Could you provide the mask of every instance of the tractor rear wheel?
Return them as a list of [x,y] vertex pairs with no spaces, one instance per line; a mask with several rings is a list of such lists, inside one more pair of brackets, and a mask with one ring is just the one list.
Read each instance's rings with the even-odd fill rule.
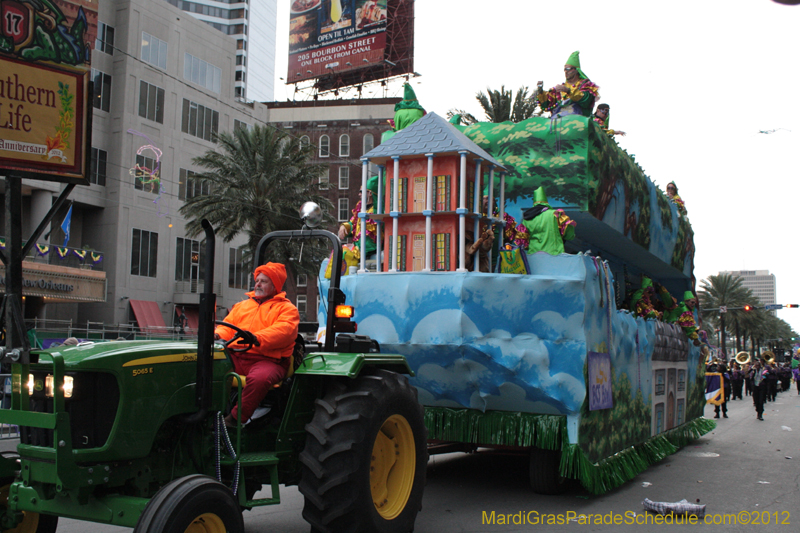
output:
[[133,533],[245,533],[241,510],[235,497],[229,489],[214,479],[203,475],[195,474],[174,480],[163,487],[148,503],[135,528]]
[[[41,514],[29,511],[23,511],[23,520],[13,529],[9,530],[5,530],[5,533],[56,533],[58,522],[58,516]],[[6,483],[0,490],[0,514],[5,511],[7,505],[10,485]]]
[[306,427],[307,436],[305,450],[301,453],[302,477],[299,488],[305,499],[303,516],[311,525],[314,532],[356,533],[373,532],[407,533],[412,530],[420,508],[425,482],[427,460],[426,435],[422,408],[418,403],[416,389],[410,386],[405,376],[379,369],[365,369],[356,380],[339,380],[332,384],[324,398],[317,400],[314,417]]

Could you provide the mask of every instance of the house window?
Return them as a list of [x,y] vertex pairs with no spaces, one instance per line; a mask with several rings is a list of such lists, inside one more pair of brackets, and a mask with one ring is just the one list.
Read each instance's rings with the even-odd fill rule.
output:
[[133,228],[132,234],[131,275],[151,277],[156,277],[157,273],[157,259],[158,237],[157,233]]
[[163,124],[163,114],[165,90],[142,80],[140,82],[139,107],[139,116],[155,122]]
[[350,153],[350,140],[349,135],[344,134],[339,137],[339,156],[348,157]]
[[451,197],[450,199],[451,189],[450,176],[434,176],[434,209],[438,212],[451,210]]
[[684,370],[678,370],[677,379],[677,391],[685,391],[686,389],[686,371]]
[[297,306],[298,312],[300,315],[301,322],[302,321],[306,320],[307,312],[307,295],[297,295]]
[[319,178],[319,186],[320,190],[327,190],[329,187],[329,169],[325,169]]
[[349,207],[349,198],[340,198],[338,202],[338,221],[345,221],[349,220],[350,216]]
[[308,136],[304,135],[300,137],[299,142],[299,143],[302,148],[306,148],[311,145],[310,144],[310,139]]
[[184,79],[185,79],[216,93],[220,93],[221,87],[221,69],[188,53],[184,53]]
[[397,238],[397,252],[398,256],[397,265],[397,271],[406,271],[406,251],[407,235],[399,235]]
[[219,113],[216,111],[191,101],[187,99],[183,99],[182,128],[182,132],[209,141],[216,142],[215,137],[218,131],[219,119]]
[[685,409],[685,399],[678,399],[677,402],[676,425],[680,425],[684,423]]
[[349,189],[349,167],[344,166],[339,168],[339,186],[338,184],[339,189]]
[[330,153],[329,151],[330,147],[330,141],[328,135],[322,135],[319,140],[319,157],[329,157]]
[[244,259],[249,256],[246,245],[238,248],[230,248],[229,253],[229,288],[248,289],[250,281],[250,273],[249,262]]
[[155,159],[140,154],[136,156],[136,165],[134,169],[134,183],[135,189],[158,194],[160,189],[160,181],[161,163]]
[[[406,197],[406,193],[408,185],[408,178],[400,178],[399,187],[399,191],[398,212],[407,212]],[[390,202],[389,209],[394,211],[394,183],[395,179],[393,178],[390,184]]]
[[176,268],[175,281],[183,281],[196,282],[203,279],[204,275],[202,247],[200,241],[182,238],[177,238],[176,245]]
[[197,196],[210,194],[211,184],[209,181],[196,177],[196,175],[193,171],[181,168],[180,170],[179,189],[179,199],[184,201]]
[[146,62],[152,65],[160,68],[166,70],[167,56],[167,43],[142,31],[141,59]]
[[374,136],[369,133],[364,135],[363,140],[363,151],[362,155],[366,154],[374,148]]
[[660,403],[655,405],[656,427],[655,434],[659,434],[663,431],[664,427],[664,403]]
[[114,27],[108,25],[102,22],[98,22],[98,31],[94,49],[113,56],[114,48]]
[[110,109],[111,76],[93,68],[91,73],[94,84],[93,89],[93,106],[98,109],[108,112]]
[[657,370],[655,373],[655,380],[654,395],[658,396],[659,395],[665,395],[665,370]]
[[450,234],[448,233],[433,234],[434,260],[433,270],[438,271],[450,271]]
[[90,183],[105,186],[106,184],[106,175],[107,153],[106,151],[92,147],[91,156],[91,163],[89,179]]
[[307,285],[307,274],[298,274],[297,277],[297,287],[306,287]]

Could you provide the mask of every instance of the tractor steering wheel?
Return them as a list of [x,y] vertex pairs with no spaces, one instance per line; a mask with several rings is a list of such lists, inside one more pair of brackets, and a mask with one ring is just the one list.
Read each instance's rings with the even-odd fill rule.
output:
[[[222,340],[223,346],[233,352],[239,353],[249,351],[254,346],[258,346],[259,343],[254,334],[227,322],[216,320],[214,324],[224,326],[232,329],[236,331],[236,334],[229,340]],[[238,340],[242,340],[243,342],[237,344],[237,348],[229,347]]]

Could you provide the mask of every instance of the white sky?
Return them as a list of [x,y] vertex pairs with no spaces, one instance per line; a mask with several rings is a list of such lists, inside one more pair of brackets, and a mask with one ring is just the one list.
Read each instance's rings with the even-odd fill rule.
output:
[[[443,117],[452,108],[466,109],[480,119],[484,116],[474,95],[483,89],[533,87],[542,79],[548,88],[563,80],[563,65],[573,50],[581,51],[581,68],[600,87],[601,101],[611,105],[611,128],[627,131],[628,136],[616,138],[660,188],[674,179],[686,204],[695,235],[697,282],[723,270],[768,270],[777,276],[777,303],[800,303],[800,258],[794,232],[800,199],[800,103],[797,94],[800,83],[800,66],[796,60],[800,7],[786,6],[767,0],[674,0],[666,3],[637,0],[572,0],[566,3],[537,0],[508,0],[496,3],[483,0],[417,0],[415,6],[415,70],[423,76],[412,80],[420,104]],[[276,66],[276,79],[285,77],[288,53],[289,0],[279,0]],[[777,314],[800,333],[800,309],[786,309]],[[291,99],[294,87],[275,79],[275,100]],[[399,84],[390,88],[389,96],[403,96]],[[376,89],[372,95],[366,89],[363,96],[384,96]],[[778,130],[769,134],[759,134],[759,130]]]

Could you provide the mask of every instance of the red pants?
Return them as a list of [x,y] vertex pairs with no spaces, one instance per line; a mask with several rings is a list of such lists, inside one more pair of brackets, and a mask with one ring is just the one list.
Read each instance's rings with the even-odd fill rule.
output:
[[[235,370],[238,374],[246,377],[245,386],[242,393],[241,419],[243,423],[249,420],[259,403],[265,396],[271,387],[282,380],[286,375],[289,359],[285,358],[280,363],[273,359],[267,358],[261,355],[245,353],[233,353],[232,357],[234,362]],[[231,413],[233,418],[237,418],[237,407],[235,406]]]

